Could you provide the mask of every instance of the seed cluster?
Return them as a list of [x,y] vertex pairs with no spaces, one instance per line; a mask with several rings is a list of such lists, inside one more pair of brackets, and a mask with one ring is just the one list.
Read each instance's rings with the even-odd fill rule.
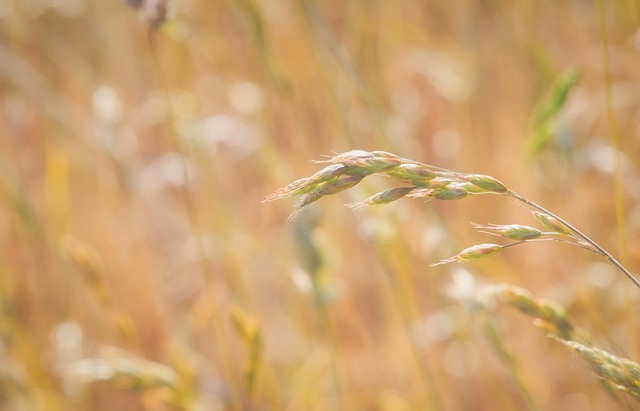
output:
[[[402,158],[388,152],[355,150],[340,154],[319,163],[328,164],[321,170],[310,177],[300,179],[278,190],[264,200],[266,202],[296,196],[302,197],[290,219],[294,218],[303,208],[325,196],[338,193],[354,186],[368,176],[376,174],[387,176],[402,183],[402,186],[385,190],[357,203],[348,205],[353,209],[368,205],[386,204],[405,197],[420,198],[427,200],[458,200],[472,195],[487,194],[496,194],[509,197],[526,208],[546,231],[522,224],[490,225],[473,224],[475,228],[480,232],[513,241],[503,245],[490,243],[474,245],[451,257],[438,262],[433,266],[455,262],[462,262],[490,257],[509,247],[533,241],[560,241],[586,249],[604,257],[640,288],[640,282],[610,254],[590,238],[566,221],[537,204],[513,191],[497,179],[485,175],[460,173]],[[535,324],[556,340],[574,352],[588,363],[607,388],[625,391],[640,401],[640,365],[631,360],[617,356],[594,346],[586,335],[575,327],[564,308],[552,302],[537,298],[527,291],[507,284],[485,288],[477,297],[480,306],[488,308],[490,301],[512,307],[533,318]]]
[[384,151],[371,151],[353,150],[316,163],[328,164],[327,166],[310,177],[300,179],[278,190],[263,201],[267,202],[295,196],[303,196],[290,218],[294,218],[301,209],[325,196],[338,193],[354,186],[368,176],[375,174],[382,174],[408,185],[377,193],[361,202],[350,205],[351,209],[367,205],[375,205],[386,204],[406,196],[415,198],[445,200],[458,200],[472,194],[497,193],[508,193],[507,187],[496,179],[485,175],[457,173],[406,159]]
[[534,324],[545,331],[549,337],[557,341],[586,361],[605,386],[625,392],[640,400],[640,365],[634,361],[611,353],[595,346],[584,332],[576,327],[564,308],[553,302],[536,297],[526,290],[509,284],[500,284],[486,287],[483,291],[486,295],[502,305],[509,306],[534,319]]
[[326,164],[324,168],[309,177],[297,180],[265,198],[265,202],[298,196],[302,197],[289,219],[294,219],[303,208],[326,196],[338,193],[353,187],[369,176],[376,174],[386,176],[399,182],[403,185],[377,193],[362,201],[347,205],[354,210],[363,206],[387,204],[405,197],[427,200],[438,200],[449,201],[462,199],[472,195],[493,194],[508,196],[520,202],[531,212],[533,217],[548,231],[544,232],[537,228],[519,224],[497,225],[486,225],[474,224],[475,228],[484,233],[516,241],[502,245],[490,243],[474,245],[449,258],[439,261],[436,265],[482,259],[496,254],[508,247],[531,241],[560,241],[572,244],[606,256],[593,242],[587,241],[583,235],[559,218],[511,190],[503,183],[492,176],[457,172],[403,158],[385,151],[374,151],[352,150],[315,163]]

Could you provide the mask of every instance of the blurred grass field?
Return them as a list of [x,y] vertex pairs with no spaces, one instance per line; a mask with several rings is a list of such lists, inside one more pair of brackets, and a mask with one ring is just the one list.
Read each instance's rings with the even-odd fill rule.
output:
[[[451,203],[409,201],[351,211],[342,205],[362,200],[389,184],[377,178],[313,205],[290,223],[294,202],[260,203],[277,188],[320,169],[308,161],[351,149],[383,150],[448,169],[489,174],[567,219],[619,257],[632,272],[640,273],[640,9],[638,1],[583,2],[445,1],[178,0],[169,3],[167,22],[154,32],[136,10],[117,1],[61,0],[4,0],[0,6],[0,410],[44,410],[565,410],[640,409],[630,396],[607,393],[585,363],[512,310],[500,307],[488,313],[469,303],[469,295],[484,284],[511,283],[562,305],[602,348],[640,361],[640,291],[595,255],[560,244],[533,244],[517,247],[485,261],[431,268],[432,264],[486,238],[472,229],[470,223],[531,223],[529,213],[501,198],[477,198]],[[163,1],[146,0],[143,15]]]

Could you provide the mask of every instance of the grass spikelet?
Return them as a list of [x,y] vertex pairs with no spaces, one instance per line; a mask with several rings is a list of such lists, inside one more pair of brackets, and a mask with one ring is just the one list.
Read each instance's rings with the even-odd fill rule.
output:
[[419,164],[408,164],[404,163],[390,170],[386,171],[386,174],[396,179],[409,182],[417,187],[425,187],[429,182],[437,177],[437,174],[427,166]]
[[[306,179],[300,179],[267,197],[265,202],[301,194],[305,195],[297,205],[297,209],[290,215],[291,220],[306,206],[325,196],[337,193],[352,187],[368,176],[376,174],[386,175],[400,181],[411,183],[415,189],[403,188],[381,193],[361,202],[352,204],[350,208],[357,208],[367,204],[385,204],[404,196],[415,198],[446,200],[460,200],[471,194],[492,193],[509,197],[513,199],[532,213],[534,218],[554,233],[543,233],[531,227],[519,225],[493,226],[480,226],[485,232],[516,240],[516,243],[504,245],[500,249],[536,239],[545,234],[561,234],[567,236],[563,239],[549,239],[568,243],[586,249],[605,258],[640,289],[640,281],[608,252],[594,241],[566,221],[525,197],[511,190],[502,182],[491,176],[480,174],[463,174],[405,159],[384,151],[367,152],[362,150],[354,150],[334,156],[329,160],[317,162],[333,164]],[[462,255],[444,261],[461,261]],[[486,256],[493,255],[483,250]]]
[[353,167],[367,171],[371,173],[375,173],[392,168],[399,166],[402,162],[400,159],[396,158],[374,157],[369,158],[359,158],[345,161],[344,164]]
[[467,182],[463,181],[461,182],[457,182],[453,183],[454,185],[455,186],[463,189],[469,194],[483,194],[488,193],[490,192],[470,182]]
[[347,169],[348,167],[342,164],[331,164],[313,175],[308,179],[308,184],[316,184],[328,181],[343,174]]
[[470,194],[464,188],[453,184],[451,184],[445,188],[437,189],[432,189],[430,195],[435,199],[448,201],[451,200],[459,200],[465,198]]
[[462,251],[456,255],[441,261],[432,265],[433,267],[450,263],[455,262],[459,262],[475,260],[487,258],[496,254],[501,251],[505,247],[497,244],[486,243],[484,244],[479,244],[468,248]]
[[590,364],[596,375],[608,386],[627,393],[634,397],[636,400],[640,401],[640,365],[632,360],[620,357],[602,349],[571,340],[556,339],[562,344],[573,351],[581,358]]
[[261,202],[264,203],[287,198],[305,193],[305,188],[309,187],[308,180],[309,182],[309,178],[301,178],[291,183],[284,187],[277,190],[272,194],[269,195]]
[[380,205],[389,203],[397,200],[405,196],[417,188],[415,187],[397,187],[380,192],[375,194],[364,201],[347,205],[350,209],[356,209],[366,205]]
[[571,231],[565,224],[561,222],[556,218],[545,213],[534,211],[532,213],[535,219],[547,228],[552,230],[555,232],[560,234],[571,235]]
[[266,197],[262,202],[269,202],[294,196],[305,194],[318,188],[320,184],[336,178],[347,171],[348,167],[342,164],[331,164],[313,175],[311,177],[299,179],[288,185],[280,189],[276,190],[276,192]]
[[469,174],[464,177],[466,180],[483,189],[490,192],[500,193],[504,193],[508,192],[508,188],[501,182],[495,178],[490,176],[478,174]]
[[328,181],[314,185],[318,187],[308,194],[302,197],[301,201],[296,204],[296,210],[289,216],[289,220],[293,220],[302,209],[325,196],[336,194],[354,186],[360,182],[365,177],[356,175],[341,175]]
[[472,223],[476,229],[483,233],[499,236],[514,240],[522,241],[536,239],[542,236],[543,233],[539,230],[533,227],[518,224],[502,225],[484,225]]
[[398,166],[403,164],[403,159],[393,154],[382,151],[367,152],[362,150],[353,150],[335,156],[326,161],[313,161],[316,163],[328,163],[341,164],[358,169],[362,173],[366,173],[370,174]]
[[442,200],[448,201],[455,200],[459,200],[464,198],[470,194],[462,187],[451,184],[447,186],[442,188],[427,189],[417,190],[407,196],[417,198],[422,198]]
[[354,186],[361,182],[364,177],[357,175],[343,175],[326,182],[318,189],[318,193],[322,196],[332,195],[341,192]]
[[423,186],[424,188],[433,189],[442,189],[447,187],[455,181],[448,177],[438,176],[437,177],[425,182]]
[[339,164],[346,163],[360,159],[370,159],[374,157],[372,154],[363,150],[352,150],[347,152],[339,154],[327,160],[312,160],[311,162],[316,164],[329,163]]
[[534,318],[542,322],[551,326],[545,328],[552,330],[552,333],[562,338],[574,338],[574,327],[565,309],[554,302],[534,297],[529,291],[509,284],[501,284],[491,289],[499,302],[505,305],[512,306],[524,314]]
[[572,351],[589,364],[596,375],[602,382],[604,387],[612,394],[617,390],[627,393],[640,402],[640,365],[634,361],[611,353],[595,346],[589,337],[576,327],[564,308],[554,302],[536,297],[527,290],[508,284],[485,287],[486,292],[501,304],[512,307],[524,314],[533,318],[535,325],[546,332],[548,336]]

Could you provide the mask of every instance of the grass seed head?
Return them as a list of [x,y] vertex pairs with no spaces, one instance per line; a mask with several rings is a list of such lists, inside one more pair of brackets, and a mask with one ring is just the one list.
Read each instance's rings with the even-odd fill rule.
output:
[[596,374],[600,378],[611,387],[628,393],[638,399],[640,399],[640,382],[636,375],[640,372],[640,365],[635,362],[625,358],[619,357],[604,350],[574,341],[558,339],[558,341],[573,351],[581,358],[589,363]]
[[378,151],[373,151],[369,153],[375,157],[379,158],[394,159],[402,161],[402,159],[398,156],[394,154],[384,151],[376,150]]
[[313,175],[308,179],[308,184],[313,184],[327,181],[331,179],[339,176],[345,172],[348,167],[342,164],[332,164],[327,166]]
[[468,196],[469,193],[463,188],[454,184],[451,184],[443,188],[439,188],[430,190],[430,197],[440,200],[459,200]]
[[487,190],[484,189],[470,182],[457,182],[456,181],[455,186],[462,188],[470,194],[480,194],[487,193]]
[[324,163],[333,163],[335,164],[344,163],[358,159],[371,158],[375,157],[371,154],[363,150],[353,150],[343,153],[339,154],[333,157],[328,160],[321,160],[319,161],[315,160],[311,162],[315,163],[319,164]]
[[470,174],[465,176],[466,180],[483,189],[490,192],[501,193],[505,193],[509,190],[504,184],[495,178],[490,176],[478,174]]
[[331,164],[316,173],[310,177],[306,178],[301,178],[286,186],[275,191],[276,192],[266,197],[262,202],[268,202],[295,196],[306,194],[318,189],[324,183],[336,178],[345,173],[348,169],[348,167],[342,164]]
[[282,199],[298,195],[304,194],[314,188],[313,186],[309,184],[309,178],[301,178],[291,183],[284,187],[277,190],[272,194],[266,197],[262,202],[264,203]]
[[348,205],[348,207],[354,209],[359,208],[366,205],[377,205],[386,204],[397,200],[407,195],[412,191],[416,189],[416,187],[398,187],[390,189],[377,193],[372,196],[361,202],[356,203]]
[[444,260],[443,260],[431,266],[436,266],[450,263],[455,262],[459,262],[475,260],[487,258],[496,254],[502,250],[503,246],[496,244],[486,243],[484,244],[479,244],[468,248],[462,251],[458,254],[454,256]]
[[552,230],[558,233],[567,235],[571,235],[570,229],[563,223],[548,214],[536,211],[533,211],[532,213],[535,219],[547,228]]
[[354,186],[360,182],[364,177],[356,175],[342,175],[326,182],[321,186],[318,191],[321,196],[332,195],[338,193]]
[[496,287],[496,294],[499,302],[513,307],[523,313],[543,322],[537,325],[545,329],[550,333],[558,336],[562,338],[570,338],[574,331],[574,327],[565,309],[554,302],[534,297],[530,292],[521,288],[506,284]]
[[289,216],[289,220],[294,220],[298,213],[305,207],[317,201],[322,197],[335,194],[350,188],[359,183],[365,177],[354,175],[349,175],[343,174],[330,180],[317,184],[313,185],[314,189],[304,196],[302,198],[296,205],[296,210]]
[[385,172],[389,176],[397,179],[407,181],[418,187],[425,187],[428,183],[430,181],[437,177],[436,173],[428,168],[428,166],[419,164],[406,164],[406,163]]
[[402,160],[395,158],[372,157],[368,158],[359,158],[347,160],[343,164],[370,172],[370,174],[375,173],[389,169],[394,168],[402,164]]
[[424,186],[425,188],[434,189],[440,189],[445,188],[454,182],[455,181],[450,178],[441,176],[437,176],[437,177],[425,182]]
[[533,227],[518,224],[502,225],[486,225],[474,224],[475,228],[482,232],[507,238],[520,241],[536,239],[540,237],[543,233],[539,230]]
[[429,189],[419,189],[414,191],[407,195],[408,197],[417,198],[421,198],[443,200],[451,201],[454,200],[458,200],[468,196],[469,193],[461,187],[452,186],[451,189],[448,185],[443,188]]

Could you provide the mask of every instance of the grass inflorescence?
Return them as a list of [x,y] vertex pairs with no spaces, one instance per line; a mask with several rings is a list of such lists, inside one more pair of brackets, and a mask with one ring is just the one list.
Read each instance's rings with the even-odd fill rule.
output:
[[[406,159],[384,151],[370,151],[354,150],[336,155],[327,160],[315,162],[329,165],[310,177],[300,179],[278,190],[266,198],[265,202],[297,196],[302,196],[290,218],[294,219],[303,208],[323,197],[341,192],[358,184],[366,177],[376,174],[387,176],[401,182],[403,186],[389,189],[375,194],[362,201],[347,206],[354,209],[369,205],[387,204],[405,197],[432,200],[452,201],[475,195],[490,194],[506,196],[516,200],[530,211],[533,217],[546,231],[530,226],[518,224],[498,225],[473,224],[479,232],[515,241],[505,244],[484,243],[472,246],[451,257],[432,265],[436,266],[456,262],[463,262],[487,258],[495,255],[507,248],[534,241],[558,241],[578,246],[604,257],[638,286],[638,280],[603,248],[565,220],[512,190],[496,178],[486,175],[460,173]],[[564,308],[550,301],[537,298],[524,289],[505,284],[486,288],[483,300],[488,296],[498,303],[513,307],[534,319],[537,326],[590,364],[595,373],[607,387],[625,391],[640,401],[640,365],[631,360],[617,356],[592,345],[587,335],[578,330]]]
[[380,205],[396,201],[404,197],[432,200],[452,201],[475,195],[492,194],[506,196],[515,200],[527,208],[538,222],[549,231],[545,232],[533,227],[515,224],[505,225],[474,225],[479,231],[517,241],[503,245],[490,243],[474,245],[451,257],[434,264],[436,265],[480,259],[492,256],[509,247],[533,241],[558,241],[581,247],[604,257],[640,289],[640,281],[608,252],[589,237],[565,220],[507,187],[504,183],[489,175],[460,173],[403,158],[385,151],[373,151],[353,150],[333,156],[327,160],[316,162],[327,166],[310,177],[300,179],[278,190],[265,198],[265,202],[297,196],[302,196],[289,218],[293,220],[303,208],[326,196],[338,193],[355,186],[368,176],[376,174],[385,175],[401,182],[404,186],[390,189],[377,193],[358,203],[349,204],[350,208],[359,208],[366,205]]
[[[0,1],[0,244],[0,410],[347,410],[600,410],[625,405],[595,387],[593,373],[613,392],[635,392],[636,363],[623,357],[640,358],[637,306],[639,294],[604,261],[632,268],[639,267],[637,186],[640,155],[636,127],[638,101],[637,50],[629,40],[639,24],[636,15],[620,2],[490,2],[412,2],[141,0]],[[386,151],[352,151],[319,159],[316,173],[276,192],[270,199],[298,197],[294,223],[282,224],[279,209],[259,202],[314,156],[362,147]],[[325,213],[316,202],[347,191],[350,211]],[[571,219],[571,224],[514,192],[514,187]],[[608,249],[617,242],[616,259],[574,227],[582,227]],[[454,296],[485,294],[476,303],[464,304]],[[503,182],[482,174],[453,172],[488,169]],[[529,288],[490,285],[497,278]],[[474,229],[488,240],[469,241]],[[602,63],[592,59],[601,44]]]
[[612,353],[594,345],[591,337],[577,327],[564,308],[552,301],[536,297],[527,290],[508,284],[500,284],[486,287],[482,291],[485,303],[487,298],[502,305],[509,306],[534,319],[534,324],[544,331],[548,336],[576,354],[590,366],[594,373],[609,390],[615,389],[629,394],[635,399],[640,401],[640,366],[637,362]]

